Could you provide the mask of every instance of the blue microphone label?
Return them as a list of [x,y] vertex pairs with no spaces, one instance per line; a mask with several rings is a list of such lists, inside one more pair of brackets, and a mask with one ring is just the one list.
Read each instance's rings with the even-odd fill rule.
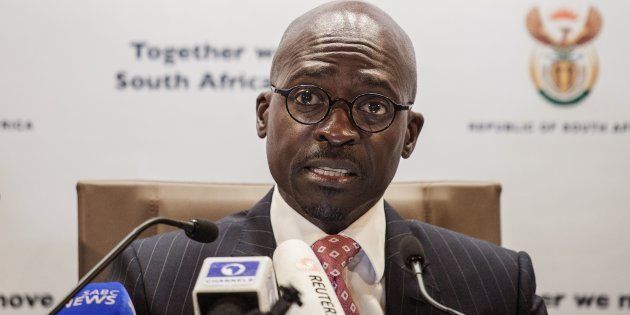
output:
[[213,262],[210,266],[205,282],[209,285],[248,285],[253,283],[259,267],[259,261],[243,261],[235,262],[226,261],[224,262]]

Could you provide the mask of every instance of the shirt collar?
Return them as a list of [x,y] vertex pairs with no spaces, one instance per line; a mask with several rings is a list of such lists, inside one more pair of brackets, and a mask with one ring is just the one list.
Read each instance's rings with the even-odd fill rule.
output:
[[[380,282],[383,276],[385,261],[385,235],[386,224],[383,198],[381,197],[373,207],[344,230],[339,233],[353,239],[359,244],[371,263],[374,273],[373,283]],[[285,241],[291,239],[298,239],[303,241],[310,245],[327,235],[327,234],[305,218],[287,204],[278,191],[275,186],[270,207],[270,219],[276,243],[280,244]]]

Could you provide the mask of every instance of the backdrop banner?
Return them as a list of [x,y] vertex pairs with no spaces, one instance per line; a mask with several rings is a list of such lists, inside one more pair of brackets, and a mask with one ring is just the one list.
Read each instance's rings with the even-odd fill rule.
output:
[[[154,1],[6,0],[0,2],[0,244],[0,313],[40,314],[51,308],[78,279],[76,181],[87,179],[137,179],[218,182],[270,182],[264,143],[255,132],[255,99],[259,92],[269,89],[269,68],[274,51],[289,21],[323,1]],[[424,180],[496,180],[503,185],[501,224],[504,247],[528,252],[532,256],[538,280],[538,292],[545,296],[550,312],[557,314],[628,314],[630,310],[630,238],[628,234],[630,191],[630,35],[630,1],[598,1],[440,0],[400,1],[373,1],[391,15],[407,31],[415,46],[419,71],[419,92],[414,110],[424,114],[426,123],[412,158],[402,161],[395,181]]]

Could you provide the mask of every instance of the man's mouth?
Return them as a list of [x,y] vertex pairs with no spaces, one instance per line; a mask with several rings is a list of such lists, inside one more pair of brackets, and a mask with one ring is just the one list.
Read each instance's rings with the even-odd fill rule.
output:
[[319,175],[331,177],[338,177],[353,176],[353,174],[350,170],[339,168],[333,168],[327,167],[321,166],[323,167],[310,167],[308,168],[310,171]]
[[319,160],[311,161],[305,168],[307,176],[310,180],[324,186],[342,188],[338,185],[344,185],[354,181],[360,177],[359,175],[358,168],[354,163],[346,160],[338,160],[323,159]]

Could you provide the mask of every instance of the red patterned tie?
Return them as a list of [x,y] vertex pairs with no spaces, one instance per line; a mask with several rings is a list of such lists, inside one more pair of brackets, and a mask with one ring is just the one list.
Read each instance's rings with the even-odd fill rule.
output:
[[341,235],[329,235],[317,241],[312,245],[312,249],[322,265],[330,280],[334,288],[340,302],[346,314],[359,314],[359,310],[354,302],[342,275],[343,270],[356,254],[360,251],[361,247],[351,238]]

